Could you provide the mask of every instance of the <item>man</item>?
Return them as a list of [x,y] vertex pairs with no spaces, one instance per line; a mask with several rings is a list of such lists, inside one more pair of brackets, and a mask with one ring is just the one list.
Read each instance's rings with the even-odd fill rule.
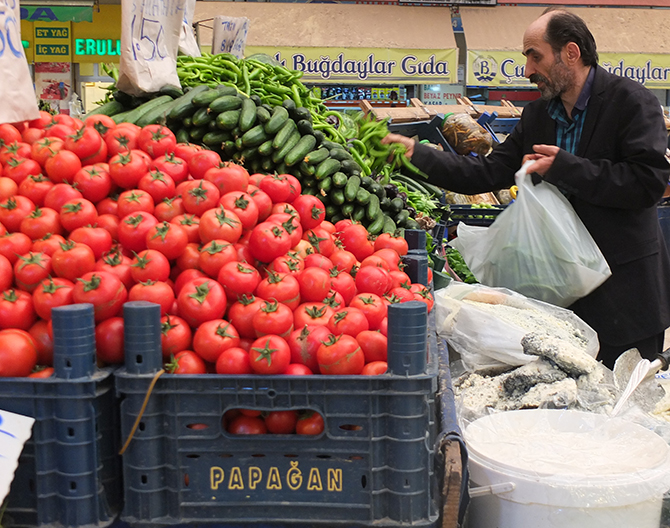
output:
[[581,18],[567,11],[557,10],[545,13],[528,27],[523,38],[523,52],[526,57],[525,76],[539,87],[542,98],[528,105],[513,132],[486,157],[462,157],[428,148],[400,135],[390,133],[383,141],[403,143],[413,163],[430,176],[430,181],[455,192],[474,194],[510,187],[514,182],[514,174],[527,158],[535,161],[529,168],[564,193],[604,254],[613,275],[593,292],[569,307],[597,331],[601,345],[598,359],[611,368],[621,352],[637,346],[643,357],[651,359],[662,350],[665,329],[670,326],[670,263],[658,220],[656,206],[667,187],[670,167],[664,156],[667,140],[662,111],[654,95],[638,83],[609,74],[599,66],[594,38]]

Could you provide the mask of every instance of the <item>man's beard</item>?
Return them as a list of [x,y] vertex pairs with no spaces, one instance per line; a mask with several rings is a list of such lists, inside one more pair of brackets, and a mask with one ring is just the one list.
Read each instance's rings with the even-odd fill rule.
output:
[[538,88],[540,91],[542,99],[546,100],[550,100],[566,92],[573,86],[574,78],[572,71],[568,69],[557,55],[555,63],[551,67],[549,73],[553,80],[551,80],[540,74],[532,74],[528,79],[535,84],[542,82],[544,86]]

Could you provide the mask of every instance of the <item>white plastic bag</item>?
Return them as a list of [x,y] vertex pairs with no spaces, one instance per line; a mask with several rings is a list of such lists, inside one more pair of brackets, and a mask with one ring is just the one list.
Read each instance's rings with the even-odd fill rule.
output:
[[184,15],[180,34],[179,47],[179,51],[184,54],[193,57],[200,57],[201,55],[200,49],[194,33],[192,25],[194,14],[196,0],[186,0],[184,8]]
[[448,286],[435,292],[437,334],[446,339],[452,349],[459,354],[467,370],[478,371],[505,366],[518,366],[537,359],[524,353],[521,343],[523,336],[533,331],[542,331],[554,336],[564,338],[593,357],[599,352],[599,344],[596,332],[570,310],[525,297],[518,293],[504,288],[493,288],[479,284],[467,284],[462,282],[452,281]]
[[457,228],[458,237],[451,244],[460,251],[473,274],[481,283],[491,286],[508,288],[529,297],[565,307],[593,291],[612,274],[602,253],[568,201],[554,185],[544,182],[534,185],[525,168],[532,162],[528,162],[516,173],[516,183],[519,188],[516,201],[504,210],[489,228],[469,226],[462,223]]

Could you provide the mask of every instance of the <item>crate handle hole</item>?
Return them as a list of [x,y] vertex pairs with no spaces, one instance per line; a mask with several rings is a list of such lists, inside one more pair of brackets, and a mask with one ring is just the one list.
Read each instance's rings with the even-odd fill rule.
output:
[[342,430],[351,431],[359,431],[363,430],[363,426],[352,424],[343,424],[338,427]]
[[189,454],[185,456],[188,458],[195,459],[201,458],[199,454]]
[[364,458],[362,456],[358,455],[353,455],[348,458],[351,460],[363,460]]
[[140,479],[142,484],[147,484],[148,480],[147,475],[141,475],[141,477]]
[[231,458],[234,456],[231,454],[226,453],[222,453],[218,455],[220,456],[218,457],[223,458]]
[[209,425],[202,423],[190,423],[192,424],[187,424],[186,427],[193,430],[201,430],[208,429]]
[[143,362],[143,356],[138,354],[136,357],[136,363],[138,364],[142,364]]
[[269,389],[267,392],[267,396],[272,399],[276,397],[277,395],[277,393],[275,389]]
[[74,429],[72,428],[68,428],[67,435],[68,433],[68,437],[74,437],[75,435]]
[[406,479],[405,482],[405,488],[409,488],[410,487],[410,483],[408,479]]
[[263,454],[252,454],[252,457],[255,458],[263,458],[267,455]]
[[362,488],[366,488],[367,484],[367,479],[366,475],[362,475],[361,480],[361,482]]
[[323,454],[316,455],[316,458],[323,459],[328,459],[332,458],[331,455],[324,454]]
[[296,454],[284,454],[284,457],[291,458],[296,458],[300,455]]
[[72,366],[72,364],[70,360],[68,360],[70,359],[66,360],[66,366],[67,368],[71,368]]
[[145,429],[145,424],[144,422],[140,422],[138,426],[138,428],[140,431],[144,431]]
[[184,476],[184,486],[189,488],[190,480],[188,473],[185,473]]
[[70,490],[76,490],[77,488],[77,483],[75,481],[71,481],[70,484]]

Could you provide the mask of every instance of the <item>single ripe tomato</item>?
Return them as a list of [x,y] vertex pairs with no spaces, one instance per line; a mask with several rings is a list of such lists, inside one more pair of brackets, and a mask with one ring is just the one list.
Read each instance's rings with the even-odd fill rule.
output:
[[241,222],[244,230],[252,229],[257,224],[259,213],[257,205],[251,196],[245,192],[241,191],[237,191],[227,193],[221,196],[219,202],[226,210],[234,212]]
[[19,329],[27,331],[34,324],[36,317],[32,297],[29,292],[13,289],[4,290],[0,295],[0,329]]
[[300,296],[303,302],[313,301],[315,302],[322,301],[328,294],[331,288],[331,281],[329,272],[323,269],[316,267],[310,267],[305,269],[296,276],[300,286]]
[[369,323],[364,313],[360,310],[354,307],[348,307],[335,312],[331,317],[328,323],[328,327],[334,335],[346,334],[355,337],[361,332],[369,329]]
[[72,282],[66,279],[55,277],[56,278],[49,277],[41,282],[37,288],[33,291],[33,302],[34,308],[38,316],[45,320],[51,320],[51,310],[55,307],[73,304],[72,290],[74,286]]
[[209,278],[199,278],[191,281],[183,286],[178,296],[177,301],[180,316],[192,327],[195,328],[206,321],[214,319],[221,319],[225,312],[227,304],[226,296],[222,286],[217,282]]
[[246,192],[249,181],[249,173],[243,166],[232,162],[222,162],[215,166],[208,169],[203,176],[205,180],[215,184],[219,191],[221,196],[231,192]]
[[264,419],[268,432],[274,434],[295,434],[296,425],[298,420],[298,412],[294,410],[287,410],[285,411],[272,411],[267,414]]
[[374,250],[377,251],[381,249],[388,248],[395,250],[400,256],[407,254],[408,250],[408,242],[401,236],[397,236],[387,233],[382,233],[375,239],[374,246]]
[[363,352],[355,338],[349,335],[343,334],[338,336],[331,335],[328,340],[321,345],[317,351],[317,356],[320,372],[326,375],[345,375],[360,374],[365,364],[365,357]]
[[125,360],[124,351],[124,321],[122,317],[111,317],[97,324],[95,329],[96,349],[96,355],[99,360],[106,364],[123,364]]
[[264,302],[260,309],[254,316],[252,321],[257,338],[265,335],[272,334],[282,337],[287,337],[293,329],[293,313],[290,308],[283,304],[279,303],[275,300]]
[[316,353],[322,342],[327,340],[330,332],[327,326],[305,325],[300,328],[293,330],[287,339],[291,352],[291,363],[305,365],[313,372],[319,371]]
[[15,329],[0,330],[0,377],[24,377],[29,375],[35,367],[37,362],[37,348],[34,338],[26,331]]
[[388,365],[386,361],[374,361],[366,364],[361,372],[361,375],[380,375],[385,374],[388,368]]
[[239,346],[237,347],[231,347],[226,349],[221,353],[216,361],[216,372],[219,374],[234,374],[238,375],[253,374],[251,366],[248,352]]
[[94,270],[96,262],[94,253],[87,245],[70,241],[68,241],[53,253],[52,258],[52,268],[56,275],[74,282],[80,277]]
[[257,339],[253,342],[249,353],[251,366],[255,373],[260,374],[283,374],[290,363],[291,353],[288,345],[282,337],[275,335],[267,335]]
[[251,295],[256,289],[262,278],[256,268],[247,263],[234,261],[226,264],[220,269],[218,277],[218,282],[223,285],[227,294],[233,299],[242,294]]
[[161,315],[164,316],[171,310],[176,299],[173,289],[167,282],[161,281],[148,280],[139,282],[131,287],[128,293],[128,301],[145,301],[154,303],[160,305],[161,309]]
[[267,270],[267,277],[260,282],[257,287],[255,294],[262,298],[270,300],[273,299],[285,305],[292,311],[298,307],[301,301],[300,294],[300,286],[297,280],[293,275],[284,273],[277,273],[271,270]]
[[157,170],[170,176],[176,185],[186,180],[189,174],[187,162],[183,159],[176,156],[175,153],[166,153],[164,156],[155,158],[152,162],[150,168]]
[[268,263],[288,252],[292,245],[290,236],[284,228],[270,222],[264,222],[255,226],[251,232],[249,243],[249,248],[254,258],[262,262]]
[[48,277],[49,277],[52,269],[50,256],[46,254],[29,252],[29,253],[19,256],[17,261],[14,265],[14,278],[16,286],[20,289],[31,293],[36,290],[40,283]]
[[268,175],[260,181],[259,188],[269,196],[273,203],[285,202],[291,193],[290,184],[289,180],[287,179],[285,175],[275,174]]
[[252,435],[267,434],[268,430],[263,419],[259,417],[253,417],[240,414],[229,423],[226,429],[228,433],[236,435]]
[[162,125],[156,124],[148,125],[142,128],[137,137],[137,144],[139,148],[148,154],[153,158],[161,157],[174,152],[177,142],[174,133],[168,128]]
[[192,332],[185,320],[177,316],[166,314],[161,319],[161,336],[162,354],[165,359],[180,352],[191,348],[192,340]]
[[96,323],[115,316],[119,313],[128,296],[126,288],[118,277],[112,273],[97,271],[87,273],[77,280],[72,291],[74,303],[91,303],[94,307],[94,316]]
[[317,411],[309,411],[300,416],[296,425],[296,434],[303,435],[310,435],[315,436],[323,433],[325,425],[323,417]]
[[201,324],[197,329],[193,337],[193,350],[204,360],[211,363],[216,363],[220,355],[227,349],[234,347],[238,347],[240,339],[237,330],[228,322],[222,319],[212,319]]
[[249,295],[242,294],[238,296],[236,301],[230,306],[228,313],[228,319],[238,331],[239,335],[243,338],[251,338],[256,339],[255,329],[253,325],[253,317],[260,309],[264,303],[263,299]]
[[172,374],[204,374],[208,371],[205,363],[194,351],[188,350],[184,350],[174,355],[166,366],[167,371]]
[[190,214],[195,214],[201,217],[204,213],[218,204],[220,197],[218,189],[214,184],[205,180],[198,180],[196,181],[185,182],[181,195],[185,211]]
[[387,337],[378,331],[366,330],[359,333],[356,338],[364,354],[366,364],[377,361],[387,361]]

